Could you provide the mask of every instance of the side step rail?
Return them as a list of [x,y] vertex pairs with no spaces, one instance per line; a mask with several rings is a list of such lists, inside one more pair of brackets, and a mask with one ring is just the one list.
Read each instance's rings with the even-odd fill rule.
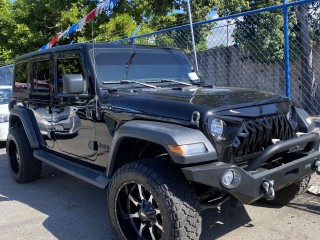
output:
[[63,158],[50,153],[44,150],[40,149],[33,151],[33,156],[37,159],[50,165],[58,169],[75,177],[85,181],[98,187],[103,189],[106,187],[110,180],[105,174],[106,173],[95,170],[89,168],[76,163],[71,162]]

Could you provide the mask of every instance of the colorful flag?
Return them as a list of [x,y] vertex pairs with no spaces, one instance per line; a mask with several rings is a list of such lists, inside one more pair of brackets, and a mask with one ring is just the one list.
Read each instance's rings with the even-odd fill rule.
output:
[[[94,9],[84,17],[66,30],[59,33],[47,44],[43,46],[38,50],[42,50],[50,48],[63,37],[65,36],[69,36],[71,34],[76,31],[81,31],[84,26],[90,21],[94,20],[95,16],[97,16],[102,13],[104,9],[110,10],[112,6],[113,8],[115,6],[118,1],[119,0],[105,0],[100,3],[97,8]],[[112,5],[111,4],[112,1]]]

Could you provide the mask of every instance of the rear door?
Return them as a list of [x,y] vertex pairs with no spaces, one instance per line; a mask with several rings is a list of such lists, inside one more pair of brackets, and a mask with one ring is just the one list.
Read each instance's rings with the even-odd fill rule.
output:
[[41,55],[31,60],[31,73],[29,85],[30,85],[30,95],[28,104],[30,109],[32,110],[35,116],[41,133],[48,147],[53,147],[53,137],[51,133],[53,124],[52,125],[51,102],[53,91],[52,84],[53,86],[53,67],[50,53],[45,55]]

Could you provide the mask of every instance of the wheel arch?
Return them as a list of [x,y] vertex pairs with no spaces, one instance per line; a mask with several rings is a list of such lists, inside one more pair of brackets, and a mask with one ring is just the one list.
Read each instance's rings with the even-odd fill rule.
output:
[[[178,164],[189,164],[206,161],[213,160],[217,158],[216,152],[212,145],[206,137],[200,130],[186,127],[174,124],[139,120],[135,120],[126,123],[119,128],[114,136],[110,151],[109,159],[107,169],[107,176],[112,176],[115,171],[120,167],[119,161],[123,163],[128,163],[137,159],[131,158],[128,160],[122,158],[129,155],[124,154],[136,146],[132,143],[137,143],[137,142],[149,144],[154,149],[156,149],[156,153],[164,154],[163,153],[168,154],[173,161]],[[177,155],[170,152],[167,145],[184,145],[202,142],[207,149],[207,152],[201,154],[186,156]],[[145,156],[148,157],[156,157],[154,156]]]
[[31,148],[35,149],[40,147],[40,146],[44,144],[44,142],[42,138],[35,118],[33,113],[29,110],[25,108],[21,107],[15,107],[10,110],[9,123],[9,129],[12,128],[23,128],[26,134],[30,144]]

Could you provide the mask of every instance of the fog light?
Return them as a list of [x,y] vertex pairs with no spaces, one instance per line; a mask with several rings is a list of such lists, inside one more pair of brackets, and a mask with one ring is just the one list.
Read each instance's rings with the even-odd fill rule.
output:
[[233,169],[231,169],[226,171],[225,171],[223,175],[221,177],[221,184],[226,188],[231,189],[236,187],[240,184],[241,180],[241,176],[239,172]]

